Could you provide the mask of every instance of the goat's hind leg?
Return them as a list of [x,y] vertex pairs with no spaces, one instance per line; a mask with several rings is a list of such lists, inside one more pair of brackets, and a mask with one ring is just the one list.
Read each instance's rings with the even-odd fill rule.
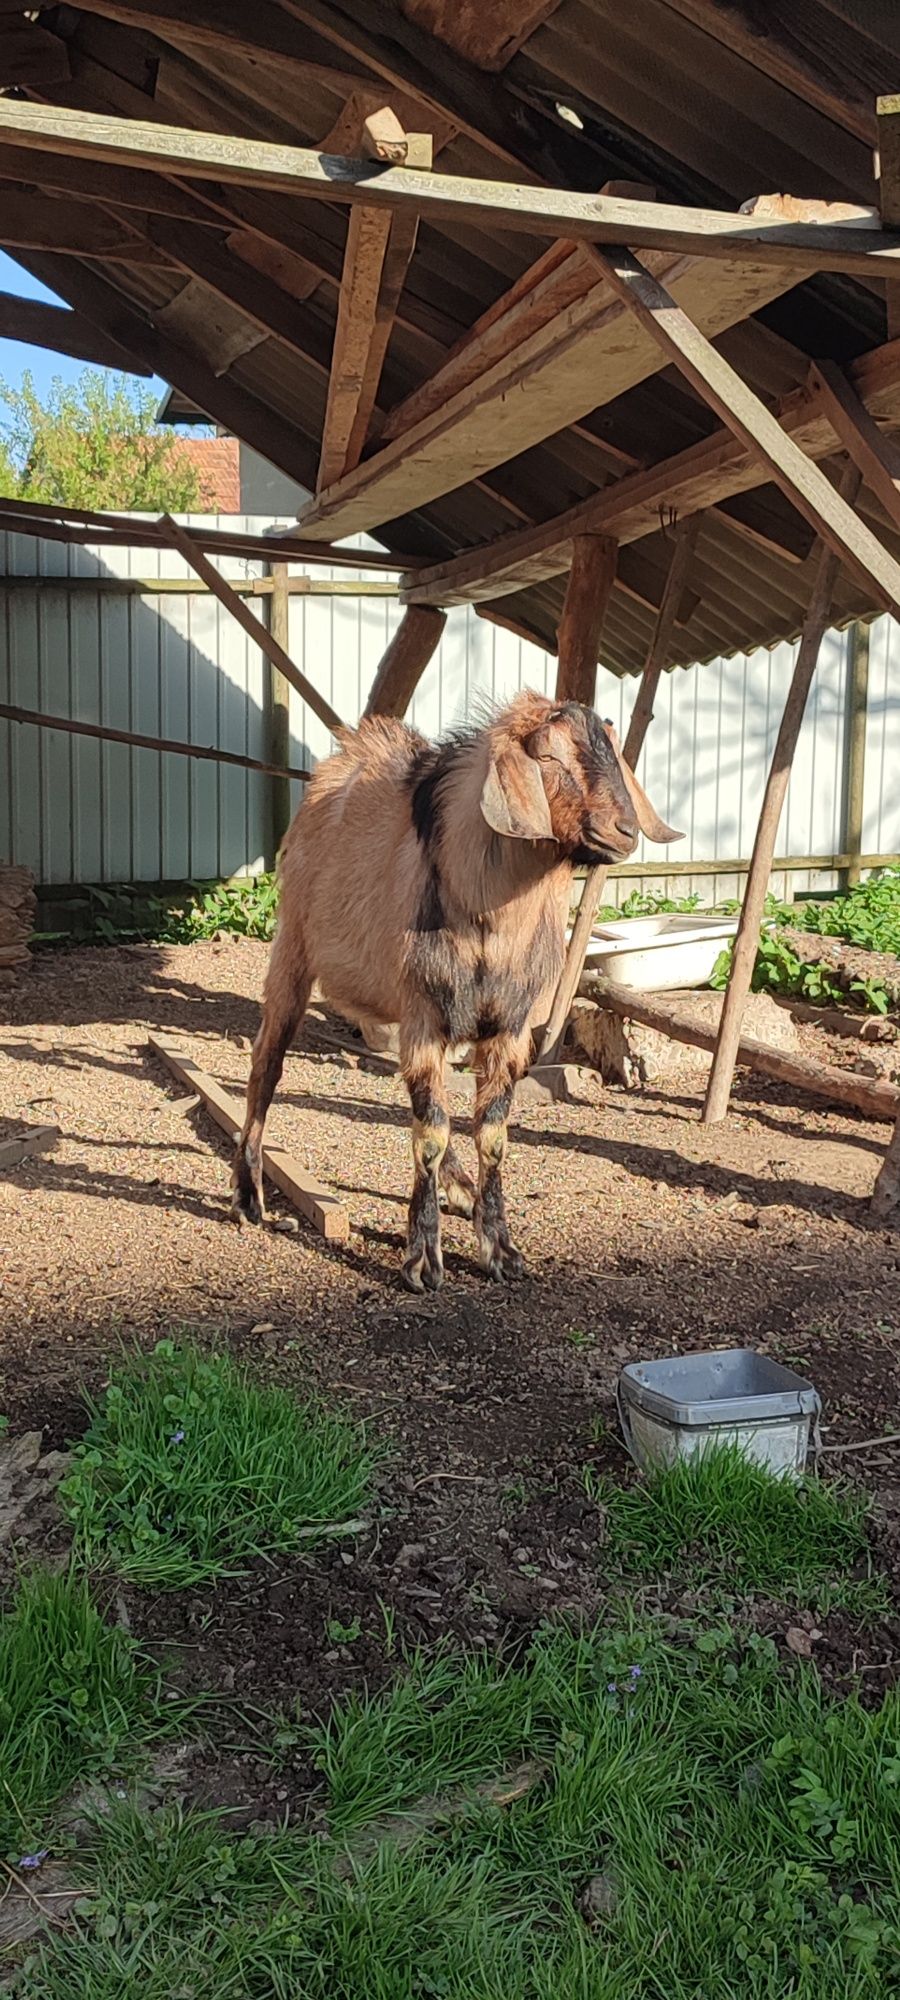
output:
[[404,1281],[411,1290],[438,1290],[443,1280],[438,1193],[438,1177],[449,1146],[450,1124],[445,1092],[443,1044],[417,1039],[413,1043],[401,1033],[401,1063],[411,1102],[413,1118],[412,1131],[414,1182],[408,1214],[407,1248],[403,1266]]
[[262,1163],[262,1140],[267,1113],[282,1073],[285,1053],[307,1008],[312,982],[301,938],[282,929],[276,934],[265,985],[262,1021],[253,1049],[244,1123],[234,1157],[232,1171],[232,1212],[237,1220],[259,1223],[265,1220]]

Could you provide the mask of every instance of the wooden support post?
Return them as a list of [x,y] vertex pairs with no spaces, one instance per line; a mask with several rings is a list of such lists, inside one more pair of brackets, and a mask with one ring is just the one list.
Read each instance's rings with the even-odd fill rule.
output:
[[[879,202],[882,224],[885,230],[900,227],[900,95],[879,96],[876,103],[879,175]],[[900,334],[900,282],[889,278],[885,285],[888,334],[890,340]]]
[[877,1178],[872,1200],[872,1214],[877,1220],[895,1223],[900,1219],[900,1117],[899,1117]]
[[446,612],[431,607],[408,607],[378,666],[365,708],[364,714],[402,717],[406,714],[416,688],[440,641],[446,621]]
[[859,883],[861,872],[867,721],[869,663],[869,626],[858,620],[848,632],[847,740],[846,790],[843,847],[850,858],[845,874],[845,887],[850,888]]
[[[720,1122],[727,1112],[746,998],[750,990],[759,942],[760,929],[779,825],[796,747],[824,633],[828,625],[840,561],[830,549],[822,549],[793,674],[780,725],[754,843],[703,1113],[704,1124]],[[841,497],[851,506],[861,481],[856,467],[848,466],[841,481]]]
[[336,712],[296,666],[285,650],[202,552],[191,534],[169,515],[163,515],[159,524],[171,544],[209,587],[252,640],[258,644],[266,657],[301,696],[326,727],[335,732],[343,726]]
[[[668,663],[674,630],[699,529],[700,515],[692,517],[678,529],[676,542],[643,674],[623,747],[623,758],[632,770],[636,767],[649,722],[661,673]],[[564,966],[541,1044],[542,1061],[548,1065],[559,1061],[569,1015],[581,979],[591,935],[595,913],[605,888],[609,868],[602,864],[588,871]]]
[[568,584],[558,630],[558,666],[555,699],[593,706],[603,622],[615,581],[618,555],[617,543],[606,537],[587,534],[574,538]]
[[[284,768],[285,776],[273,779],[270,788],[272,864],[277,862],[278,853],[291,819],[290,780],[286,774],[290,758],[290,685],[277,663],[268,661],[269,683],[269,757],[274,766]],[[268,620],[270,635],[287,655],[290,645],[290,597],[288,567],[285,562],[270,564],[271,592],[269,598]]]

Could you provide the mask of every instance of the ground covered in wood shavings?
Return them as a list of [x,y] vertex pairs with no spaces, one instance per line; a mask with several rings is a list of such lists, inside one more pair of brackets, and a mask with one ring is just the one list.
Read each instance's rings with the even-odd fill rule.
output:
[[[453,1630],[472,1643],[531,1629],[552,1609],[596,1610],[600,1515],[589,1494],[594,1475],[626,1472],[613,1409],[616,1377],[625,1359],[687,1348],[750,1342],[810,1374],[825,1398],[829,1442],[895,1431],[900,1346],[900,1236],[872,1226],[867,1208],[888,1130],[742,1074],[728,1124],[703,1129],[696,1085],[675,1095],[605,1091],[585,1072],[581,1103],[525,1109],[516,1119],[507,1178],[510,1219],[530,1272],[515,1289],[491,1287],[475,1266],[470,1225],[445,1220],[446,1288],[422,1302],[402,1291],[398,1270],[410,1174],[408,1115],[401,1083],[366,1059],[308,1039],[290,1055],[269,1130],[345,1196],[353,1225],[349,1246],[325,1246],[273,1191],[271,1230],[238,1230],[228,1220],[228,1143],[146,1048],[148,1030],[164,1031],[237,1095],[246,1076],[268,949],[234,939],[189,947],[98,949],[43,956],[0,1013],[0,1101],[8,1119],[59,1125],[59,1145],[0,1177],[0,1407],[16,1432],[44,1428],[45,1448],[59,1447],[84,1427],[81,1387],[98,1388],[117,1345],[186,1326],[257,1360],[263,1373],[305,1392],[311,1386],[373,1422],[392,1454],[384,1477],[389,1515],[359,1546],[259,1570],[229,1590],[226,1618],[185,1591],[131,1611],[148,1634],[180,1648],[192,1684],[317,1705],[333,1691],[393,1671],[386,1630],[411,1638]],[[900,1654],[894,1626],[871,1626],[863,1637],[836,1613],[815,1645],[837,1674],[862,1661],[882,1686]],[[875,1488],[890,1569],[899,1570],[900,1453],[887,1446],[841,1462]],[[213,1794],[259,1801],[259,1776],[209,1774]],[[846,1064],[847,1044],[807,1030],[808,1052]]]

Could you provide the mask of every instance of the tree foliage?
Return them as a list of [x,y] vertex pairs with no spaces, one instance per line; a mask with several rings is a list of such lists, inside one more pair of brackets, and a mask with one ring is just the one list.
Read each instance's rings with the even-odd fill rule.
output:
[[94,509],[188,512],[206,504],[201,480],[176,433],[155,423],[155,391],[127,377],[86,368],[73,385],[54,377],[45,401],[38,394],[31,373],[26,371],[18,388],[0,380],[0,490],[10,497]]

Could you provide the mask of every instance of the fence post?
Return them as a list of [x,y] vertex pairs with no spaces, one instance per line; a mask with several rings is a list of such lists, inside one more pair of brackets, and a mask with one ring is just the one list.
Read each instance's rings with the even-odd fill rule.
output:
[[[274,663],[267,663],[269,680],[269,729],[268,760],[281,769],[290,764],[290,684]],[[290,597],[288,585],[288,566],[284,561],[268,565],[272,586],[268,601],[268,620],[270,632],[287,654],[290,650],[289,631]],[[291,819],[290,780],[285,776],[270,779],[270,811],[272,861],[277,861],[278,850]]]
[[857,620],[848,631],[848,644],[845,769],[845,804],[842,848],[849,858],[845,874],[845,888],[853,888],[860,880],[860,858],[862,851],[869,661],[870,627]]

